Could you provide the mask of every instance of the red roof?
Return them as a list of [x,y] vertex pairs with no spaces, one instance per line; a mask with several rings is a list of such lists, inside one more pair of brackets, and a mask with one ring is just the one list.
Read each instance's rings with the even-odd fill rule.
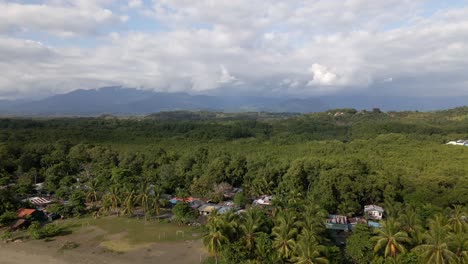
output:
[[30,209],[20,208],[22,209],[18,209],[16,213],[18,218],[22,218],[27,217],[33,214],[36,210],[37,209]]

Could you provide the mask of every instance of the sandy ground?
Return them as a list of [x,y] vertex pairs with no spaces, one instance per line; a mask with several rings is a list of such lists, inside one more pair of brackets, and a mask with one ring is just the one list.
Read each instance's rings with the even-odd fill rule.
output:
[[[102,235],[100,230],[93,228],[88,228],[88,230],[83,230],[76,234],[66,236],[58,237],[52,241],[47,242],[43,241],[35,241],[13,242],[8,243],[0,242],[0,263],[7,264],[39,263],[44,264],[82,264],[107,263],[111,264],[166,263],[174,264],[191,263],[200,263],[206,256],[200,240],[188,240],[176,242],[164,243],[156,243],[146,244],[124,253],[111,251],[100,245],[98,237]],[[77,248],[65,250],[61,249],[64,244],[69,241],[80,244]]]

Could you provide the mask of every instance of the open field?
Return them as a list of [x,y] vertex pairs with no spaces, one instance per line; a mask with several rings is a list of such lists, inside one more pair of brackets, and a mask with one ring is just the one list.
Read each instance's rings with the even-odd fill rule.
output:
[[[12,264],[27,263],[67,263],[115,263],[119,264],[132,263],[199,263],[207,256],[200,241],[201,234],[194,228],[166,223],[147,222],[143,220],[124,218],[110,217],[108,218],[95,219],[87,218],[66,220],[58,223],[73,231],[70,235],[56,237],[50,241],[37,241],[29,240],[20,242],[0,243],[0,263]],[[75,246],[71,248],[66,247],[71,244]]]

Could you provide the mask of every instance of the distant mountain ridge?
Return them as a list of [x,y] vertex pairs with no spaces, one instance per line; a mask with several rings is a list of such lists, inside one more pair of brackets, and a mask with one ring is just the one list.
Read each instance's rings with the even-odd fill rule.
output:
[[407,97],[385,96],[350,95],[325,96],[308,98],[271,97],[249,96],[192,95],[185,93],[175,93],[159,92],[120,87],[104,87],[96,89],[84,90],[80,89],[64,94],[55,95],[41,100],[32,101],[24,100],[11,101],[7,100],[0,100],[0,115],[8,116],[96,116],[109,114],[114,115],[145,115],[165,111],[176,111],[180,110],[189,111],[243,112],[270,112],[277,113],[282,112],[297,113],[318,112],[336,108],[354,108],[359,110],[377,108],[386,111],[418,110],[420,111],[448,109],[468,104],[468,97]]
[[254,111],[277,112],[299,112],[297,113],[324,111],[328,108],[317,98],[299,99],[289,98],[257,97],[241,96],[237,97],[227,96],[192,95],[185,93],[168,93],[140,90],[132,88],[114,87],[106,87],[98,89],[82,90],[77,90],[64,94],[56,95],[37,101],[0,101],[0,110],[2,115],[73,116],[94,116],[106,114],[119,115],[144,115],[164,111],[186,110],[195,111],[213,111],[236,112]]

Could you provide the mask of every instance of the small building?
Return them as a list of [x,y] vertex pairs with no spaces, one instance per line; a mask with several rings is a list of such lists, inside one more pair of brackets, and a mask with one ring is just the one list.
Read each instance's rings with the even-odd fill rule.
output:
[[31,209],[21,208],[22,209],[18,209],[16,212],[18,218],[36,220],[44,220],[45,218],[44,212],[36,209]]
[[196,209],[200,207],[205,204],[203,201],[199,200],[194,200],[190,202],[189,201],[189,206],[194,209]]
[[38,207],[44,207],[53,202],[48,198],[46,197],[33,197],[26,199],[34,205]]
[[447,143],[445,144],[450,145],[455,145],[464,146],[468,146],[468,140],[457,140],[455,141],[450,141]]
[[204,215],[204,216],[212,214],[214,211],[218,211],[219,208],[221,208],[221,206],[214,204],[204,204],[198,208],[200,215]]
[[228,213],[229,212],[233,212],[235,211],[233,207],[227,206],[222,206],[216,211],[220,214]]
[[268,206],[271,205],[273,198],[273,196],[265,195],[264,195],[259,198],[254,200],[253,203],[255,205],[264,205]]
[[170,198],[169,202],[174,205],[178,203],[178,202],[189,203],[194,201],[195,199],[192,197],[181,198],[179,197],[175,197],[171,199]]
[[375,205],[366,205],[364,208],[364,212],[368,217],[369,219],[376,220],[381,220],[383,216],[384,210],[382,207]]

